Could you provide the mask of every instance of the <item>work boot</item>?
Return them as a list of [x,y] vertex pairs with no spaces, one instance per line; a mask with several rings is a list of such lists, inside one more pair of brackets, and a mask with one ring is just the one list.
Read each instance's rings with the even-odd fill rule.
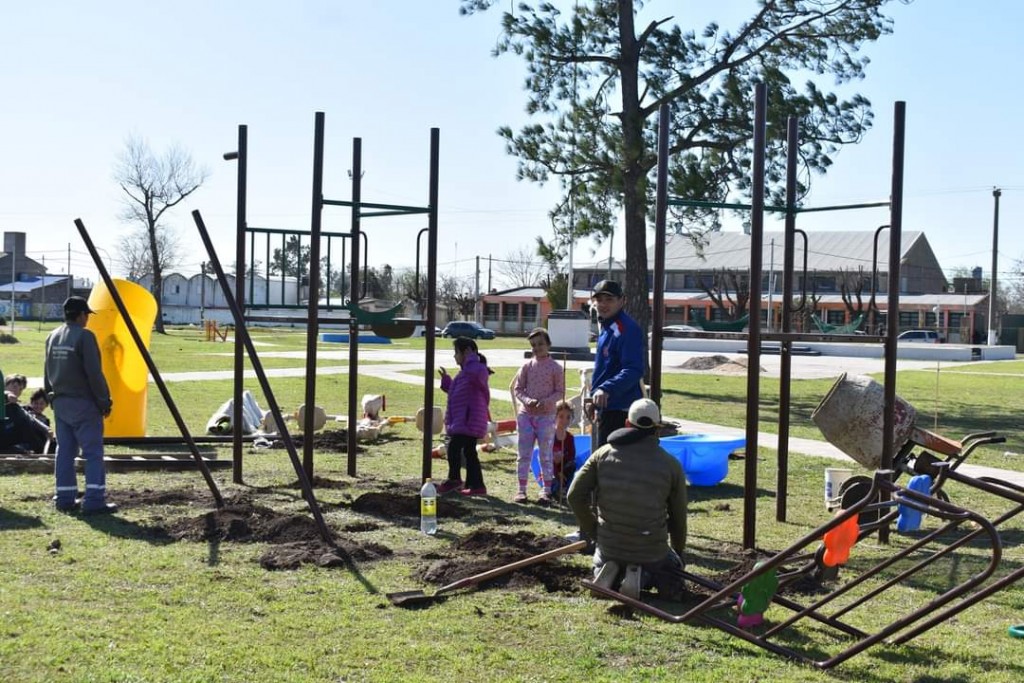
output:
[[611,590],[615,590],[615,584],[621,571],[621,565],[617,562],[610,560],[605,562],[603,566],[598,571],[595,576],[593,583],[604,588]]
[[633,599],[639,599],[642,582],[642,571],[640,565],[634,564],[629,564],[626,568],[624,577],[618,591],[622,594]]

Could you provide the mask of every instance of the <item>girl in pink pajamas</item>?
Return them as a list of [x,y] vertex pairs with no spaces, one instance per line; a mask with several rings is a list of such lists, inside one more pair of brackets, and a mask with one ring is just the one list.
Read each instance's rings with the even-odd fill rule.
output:
[[519,405],[517,416],[518,450],[517,469],[519,489],[513,500],[519,504],[527,500],[526,489],[532,453],[535,441],[538,448],[541,468],[542,492],[537,502],[546,506],[551,503],[551,485],[553,478],[552,449],[555,431],[556,404],[564,397],[564,379],[562,368],[549,354],[551,343],[548,333],[542,328],[536,328],[527,336],[533,352],[533,358],[525,363],[517,373],[514,389],[514,393]]

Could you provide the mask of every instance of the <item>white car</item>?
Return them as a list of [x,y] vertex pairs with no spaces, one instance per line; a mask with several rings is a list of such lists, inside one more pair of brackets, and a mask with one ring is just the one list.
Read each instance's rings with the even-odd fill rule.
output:
[[935,344],[942,343],[942,338],[935,330],[907,330],[898,335],[898,342],[903,342],[924,343]]

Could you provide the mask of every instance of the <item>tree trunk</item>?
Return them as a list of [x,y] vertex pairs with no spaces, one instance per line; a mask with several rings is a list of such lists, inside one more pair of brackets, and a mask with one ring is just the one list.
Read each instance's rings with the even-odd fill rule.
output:
[[162,293],[163,287],[161,261],[160,254],[157,243],[156,229],[155,220],[150,220],[149,231],[151,262],[153,295],[156,300],[157,306],[157,310],[154,330],[158,333],[163,334],[165,333],[162,311]]
[[623,146],[621,152],[626,255],[626,276],[624,286],[626,297],[626,309],[646,334],[651,316],[648,295],[647,273],[648,269],[646,248],[647,178],[642,162],[644,150],[643,130],[644,120],[641,113],[639,93],[639,55],[635,32],[632,0],[619,0],[620,67],[622,107],[621,118]]

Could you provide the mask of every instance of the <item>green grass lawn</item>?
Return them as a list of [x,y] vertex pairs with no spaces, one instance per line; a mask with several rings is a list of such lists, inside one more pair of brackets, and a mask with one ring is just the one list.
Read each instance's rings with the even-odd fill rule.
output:
[[[51,508],[52,474],[0,470],[0,681],[281,681],[502,680],[829,681],[1021,681],[1024,677],[1018,644],[1007,636],[1008,625],[1024,622],[1024,590],[1013,586],[902,647],[878,645],[827,674],[782,659],[707,626],[673,625],[622,610],[577,589],[548,592],[538,580],[480,589],[423,609],[395,609],[383,596],[389,591],[434,588],[421,574],[442,558],[459,557],[452,546],[475,531],[561,536],[575,528],[565,509],[513,505],[515,455],[505,450],[483,456],[489,498],[458,502],[464,516],[442,516],[437,537],[421,536],[414,517],[361,513],[353,503],[366,494],[416,494],[423,440],[411,425],[396,425],[358,455],[358,477],[346,476],[346,454],[316,453],[316,494],[326,521],[343,543],[390,548],[386,558],[338,567],[307,565],[288,571],[265,570],[258,560],[288,539],[261,542],[173,540],[166,532],[185,522],[201,521],[213,509],[211,497],[197,472],[126,472],[107,476],[111,497],[123,510],[109,519],[62,515]],[[1012,415],[1024,404],[1020,378],[939,370],[939,429],[953,434],[1004,425],[1017,451],[1022,437]],[[743,462],[736,461],[721,486],[690,489],[688,565],[695,572],[710,576],[727,571],[741,544]],[[788,522],[774,521],[775,452],[763,448],[758,460],[757,546],[766,551],[780,549],[830,518],[822,503],[823,459],[791,454]],[[669,415],[743,427],[745,377],[666,374],[664,408]],[[233,484],[230,470],[213,472],[226,499],[244,496],[277,513],[309,518],[285,450],[246,451],[244,484]],[[984,552],[975,544],[850,615],[853,622],[869,630],[936,597],[947,584],[978,571]],[[210,354],[231,348],[192,339],[193,331],[154,336],[153,353],[162,372],[230,368],[231,357]],[[188,424],[199,433],[214,407],[231,394],[231,381],[172,382],[172,393]],[[362,376],[358,393],[387,393],[389,415],[412,415],[422,402],[422,387]],[[821,437],[807,418],[830,381],[794,381],[794,436]],[[900,372],[899,392],[925,414],[936,394],[934,373]],[[785,642],[817,656],[838,651],[845,641],[819,628],[804,627]],[[895,534],[889,547],[868,539],[855,548],[848,570],[857,573],[913,540]],[[43,336],[19,331],[20,345],[0,347],[5,372],[40,355]],[[345,412],[348,375],[320,377],[317,394],[331,414]],[[953,501],[992,514],[1008,506],[953,482],[946,488]],[[1020,520],[1004,525],[1004,572],[1024,563]],[[275,396],[286,410],[303,401],[303,378],[274,379]],[[149,391],[149,432],[176,433],[156,390]],[[297,332],[277,331],[253,336],[284,350],[305,350],[305,337]],[[768,432],[777,412],[776,381],[762,382],[761,415]],[[548,569],[586,574],[589,559],[578,555],[559,559]],[[491,386],[507,386],[511,370],[500,369]],[[773,606],[767,620],[780,620],[785,612]],[[997,365],[1019,373],[1020,362]]]

